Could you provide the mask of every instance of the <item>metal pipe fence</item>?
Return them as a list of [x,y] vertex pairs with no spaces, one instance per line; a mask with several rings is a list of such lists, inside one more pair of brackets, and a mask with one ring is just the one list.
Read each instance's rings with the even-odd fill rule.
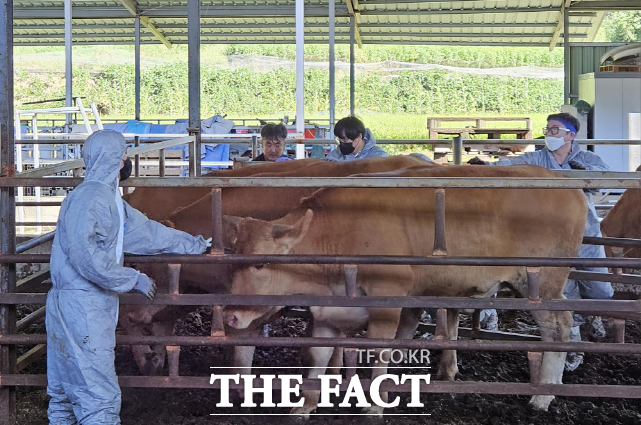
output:
[[[639,178],[628,174],[624,177],[616,178],[481,179],[453,178],[354,178],[349,180],[334,178],[241,178],[227,179],[204,177],[194,179],[176,178],[151,179],[131,178],[122,186],[151,187],[213,187],[217,196],[212,197],[214,234],[218,235],[213,245],[212,254],[200,255],[127,256],[125,261],[136,263],[193,264],[340,264],[345,266],[347,296],[284,296],[212,294],[159,294],[153,304],[191,306],[256,305],[268,306],[279,305],[387,308],[437,308],[441,318],[447,309],[482,309],[576,311],[591,313],[606,313],[616,318],[617,334],[616,343],[566,343],[522,340],[516,341],[450,340],[439,338],[432,340],[382,340],[355,338],[240,338],[221,336],[200,337],[152,336],[139,337],[117,336],[117,343],[126,345],[159,344],[174,347],[194,345],[313,346],[326,346],[352,348],[415,348],[502,351],[526,351],[533,353],[544,351],[578,351],[608,354],[633,355],[641,353],[641,344],[623,344],[625,318],[641,320],[641,300],[544,300],[539,298],[538,267],[593,266],[619,268],[641,268],[641,259],[619,258],[597,259],[565,258],[520,258],[448,257],[444,239],[444,197],[446,188],[595,188],[600,187],[639,188]],[[434,251],[437,256],[230,255],[223,254],[222,223],[222,187],[298,187],[435,188],[435,207],[436,211]],[[527,267],[530,298],[520,299],[499,298],[495,299],[421,297],[371,297],[355,295],[356,266],[366,264],[457,266],[506,266]],[[534,375],[530,384],[508,383],[510,394],[519,393],[545,394],[544,388],[555,393],[581,396],[610,395],[621,392],[622,397],[641,397],[634,386],[621,391],[621,387],[605,388],[599,385],[584,385],[575,387],[542,385]],[[160,380],[148,377],[121,377],[122,386],[184,386],[199,385],[174,373]],[[81,179],[59,178],[35,179],[15,178],[0,178],[0,188],[35,185],[72,186],[79,184]],[[19,304],[45,304],[45,294],[9,293],[0,295],[0,304],[9,306]],[[0,345],[46,344],[46,335],[0,334]],[[49,254],[36,255],[1,253],[0,264],[21,262],[30,263],[49,262]],[[0,377],[3,385],[43,385],[42,376],[6,374]],[[586,242],[601,245],[640,246],[640,240],[604,238],[586,238]],[[470,391],[487,387],[489,383],[467,383],[458,387],[439,387],[441,391]],[[622,280],[639,285],[638,276],[625,276],[615,273],[611,275],[599,274],[601,279]],[[138,295],[126,294],[121,297],[121,303],[147,305],[147,301]],[[169,356],[170,370],[177,371],[178,351],[175,356]],[[490,385],[492,391],[499,391],[497,386]],[[32,358],[40,354],[35,350]],[[315,385],[306,381],[305,385]]]
[[[209,188],[246,187],[309,187],[313,188],[328,187],[355,188],[424,188],[511,189],[518,188],[541,189],[599,189],[603,187],[615,189],[641,189],[641,179],[635,177],[607,178],[546,178],[522,178],[476,177],[352,177],[348,179],[336,177],[237,177],[231,178],[209,177],[190,178],[178,177],[152,178],[134,178],[121,182],[121,187],[205,187]],[[63,177],[49,177],[45,179],[26,177],[0,177],[0,187],[74,187],[82,183],[83,178]]]

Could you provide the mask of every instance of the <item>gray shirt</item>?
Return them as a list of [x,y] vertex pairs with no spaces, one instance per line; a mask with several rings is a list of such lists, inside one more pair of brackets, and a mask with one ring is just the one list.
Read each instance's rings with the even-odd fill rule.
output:
[[369,129],[366,129],[363,139],[365,141],[365,145],[361,151],[356,154],[343,155],[338,147],[328,153],[325,159],[329,161],[349,161],[359,159],[382,157],[388,157],[388,154],[383,149],[376,145],[376,141]]

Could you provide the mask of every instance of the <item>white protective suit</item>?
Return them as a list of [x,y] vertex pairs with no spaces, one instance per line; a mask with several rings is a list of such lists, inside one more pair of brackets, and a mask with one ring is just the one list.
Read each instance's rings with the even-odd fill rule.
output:
[[[578,144],[572,142],[572,149],[567,159],[560,166],[547,147],[538,151],[526,153],[516,158],[504,159],[488,164],[501,166],[518,165],[537,165],[551,170],[570,169],[569,161],[577,161],[584,165],[587,171],[609,171],[610,169],[599,156],[591,152],[582,150]],[[564,295],[570,299],[588,298],[593,299],[610,299],[614,294],[611,283],[594,281],[576,281],[571,279],[565,284]],[[587,194],[588,214],[584,231],[584,236],[595,237],[602,237],[597,213]],[[579,258],[605,258],[605,251],[603,246],[593,245],[581,245],[578,254]],[[603,273],[608,273],[607,268],[589,267],[576,267],[577,270],[582,270]]]
[[200,236],[196,237],[164,226],[148,219],[121,199],[117,187],[121,160],[126,149],[125,138],[115,131],[103,130],[88,136],[83,148],[83,157],[86,167],[85,179],[62,203],[52,248],[50,267],[53,286],[47,297],[46,325],[47,331],[47,392],[51,397],[48,413],[50,424],[114,425],[120,423],[121,392],[118,385],[114,362],[115,333],[118,316],[119,301],[118,294],[133,290],[140,274],[137,270],[123,266],[123,252],[145,255],[166,253],[185,254],[200,254],[206,250],[207,242]]

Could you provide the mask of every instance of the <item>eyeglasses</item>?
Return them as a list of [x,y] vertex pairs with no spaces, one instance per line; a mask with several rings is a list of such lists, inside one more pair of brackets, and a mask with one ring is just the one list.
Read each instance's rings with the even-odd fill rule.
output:
[[547,126],[542,129],[544,134],[548,134],[549,133],[554,136],[558,135],[559,130],[561,130],[565,131],[569,133],[572,131],[566,128],[562,128],[554,126],[552,127],[547,127]]

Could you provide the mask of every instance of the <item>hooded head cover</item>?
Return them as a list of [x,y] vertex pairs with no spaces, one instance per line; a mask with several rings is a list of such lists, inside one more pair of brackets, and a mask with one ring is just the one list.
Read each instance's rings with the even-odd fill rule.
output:
[[125,138],[118,132],[111,130],[101,130],[90,135],[86,140],[84,144],[82,153],[86,168],[85,177],[85,181],[96,181],[115,188],[117,185],[117,178],[120,172],[120,163],[126,150],[126,145]]

